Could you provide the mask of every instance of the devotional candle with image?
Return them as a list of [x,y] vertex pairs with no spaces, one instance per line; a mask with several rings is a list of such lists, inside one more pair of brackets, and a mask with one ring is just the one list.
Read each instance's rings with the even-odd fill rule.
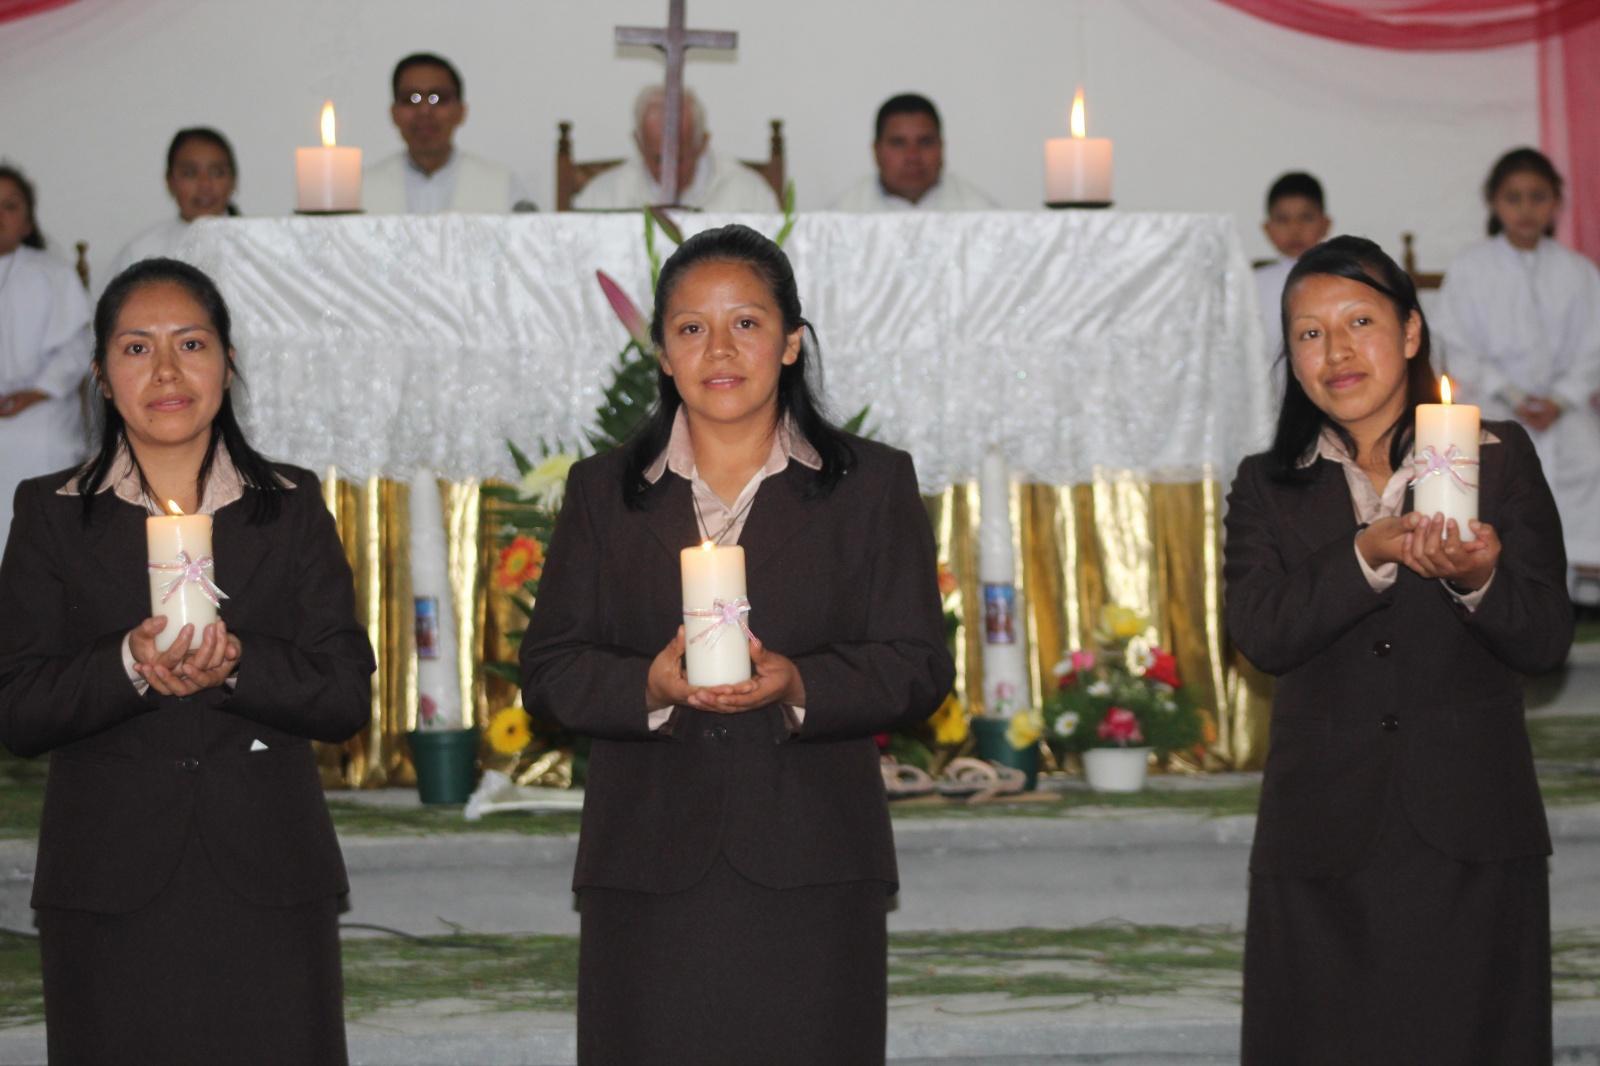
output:
[[206,589],[212,588],[212,518],[208,515],[185,515],[174,502],[168,501],[169,515],[151,516],[146,519],[148,572],[151,597],[151,617],[165,617],[168,623],[155,639],[157,651],[166,651],[175,641],[184,624],[195,626],[190,647],[197,647],[203,638],[203,628],[218,619],[218,608]]
[[1416,412],[1413,470],[1413,509],[1426,517],[1439,513],[1457,522],[1462,540],[1476,539],[1468,523],[1478,517],[1480,411],[1476,405],[1452,403],[1449,378],[1441,377],[1441,404],[1418,404]]
[[751,677],[751,664],[744,620],[748,614],[744,552],[742,546],[720,546],[708,541],[697,547],[685,548],[681,553],[686,673],[691,688],[742,683]]

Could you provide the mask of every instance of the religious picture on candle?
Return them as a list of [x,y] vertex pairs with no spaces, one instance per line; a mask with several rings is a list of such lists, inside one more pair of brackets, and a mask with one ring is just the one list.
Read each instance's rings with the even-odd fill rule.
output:
[[1014,585],[1008,584],[986,584],[982,585],[985,623],[985,642],[991,644],[1013,644],[1017,642],[1016,627],[1016,590]]
[[414,597],[415,613],[415,639],[416,655],[419,660],[434,660],[440,658],[439,602],[436,596]]
[[151,516],[146,519],[148,569],[152,617],[165,617],[168,623],[155,639],[157,651],[166,651],[176,640],[184,625],[194,625],[191,646],[199,646],[204,627],[218,620],[220,603],[226,596],[213,580],[212,519],[209,515],[185,515],[174,501],[167,501],[168,514]]
[[1461,540],[1475,540],[1469,523],[1478,517],[1478,491],[1480,412],[1476,405],[1452,403],[1449,377],[1441,378],[1441,404],[1417,404],[1412,467],[1413,509],[1426,517],[1441,514],[1457,522]]

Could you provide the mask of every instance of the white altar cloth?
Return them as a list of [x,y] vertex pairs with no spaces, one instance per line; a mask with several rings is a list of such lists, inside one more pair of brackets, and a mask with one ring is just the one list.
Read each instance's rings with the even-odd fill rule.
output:
[[[820,335],[827,401],[841,421],[869,402],[873,435],[912,452],[926,492],[975,479],[986,446],[999,445],[1021,478],[1060,485],[1126,472],[1153,481],[1228,480],[1238,459],[1268,442],[1273,412],[1252,280],[1235,228],[1224,216],[1080,211],[802,216],[787,243],[806,313]],[[626,337],[594,279],[597,268],[613,275],[649,315],[649,269],[639,214],[462,215],[204,220],[192,226],[181,254],[214,276],[228,300],[245,391],[241,407],[251,440],[267,455],[357,478],[376,475],[405,479],[420,466],[452,478],[514,475],[504,443],[580,445]],[[736,220],[775,235],[777,217],[679,214],[685,233]],[[658,233],[663,258],[674,245]]]

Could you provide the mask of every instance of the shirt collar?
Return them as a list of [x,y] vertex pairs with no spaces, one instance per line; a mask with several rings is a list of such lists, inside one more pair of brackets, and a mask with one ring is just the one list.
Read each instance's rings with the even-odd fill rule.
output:
[[[211,515],[242,498],[246,486],[225,444],[219,439],[200,505],[197,513]],[[130,449],[125,440],[120,446],[110,468],[97,490],[97,494],[112,491],[118,499],[154,514],[165,513],[158,503],[147,496]],[[81,495],[81,482],[84,475],[82,470],[56,491],[58,495],[74,496]],[[278,474],[278,481],[285,489],[294,489],[293,483]]]
[[427,181],[435,180],[453,171],[457,164],[460,155],[452,146],[450,154],[446,162],[431,174],[426,172],[415,162],[409,151],[402,153],[406,167],[414,177]]
[[[654,485],[668,469],[686,480],[692,481],[698,476],[685,408],[680,406],[675,416],[672,431],[667,446],[644,472],[645,480]],[[758,473],[761,478],[783,471],[791,460],[811,470],[821,470],[821,457],[795,426],[791,417],[786,415],[779,422],[767,461]]]

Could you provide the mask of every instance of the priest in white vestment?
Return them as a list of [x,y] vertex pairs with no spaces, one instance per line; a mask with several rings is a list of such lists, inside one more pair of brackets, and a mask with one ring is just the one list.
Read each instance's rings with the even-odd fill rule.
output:
[[13,168],[0,166],[0,544],[9,533],[15,489],[22,480],[65,468],[84,459],[85,447],[78,387],[90,365],[90,318],[87,300],[76,271],[44,250],[35,230],[32,186]]
[[452,138],[468,114],[459,73],[448,60],[428,52],[403,57],[393,72],[391,116],[406,145],[406,150],[370,165],[363,173],[362,205],[367,214],[501,213],[533,207],[521,182],[509,168],[456,148]]
[[112,278],[134,263],[147,258],[175,257],[188,232],[190,223],[200,217],[217,217],[238,213],[232,202],[237,184],[237,165],[232,146],[219,131],[206,127],[194,127],[179,130],[169,145],[165,178],[167,189],[178,210],[177,217],[164,220],[137,234],[116,256],[107,275],[96,283],[97,291],[102,291]]
[[[767,180],[739,161],[720,156],[710,148],[703,107],[697,97],[686,88],[683,95],[678,162],[678,204],[710,212],[731,213],[776,213],[782,210],[778,198]],[[643,89],[635,103],[635,153],[618,165],[598,174],[573,199],[573,208],[580,210],[627,209],[667,203],[668,199],[660,181],[660,165],[665,117],[665,90],[658,85]]]
[[[1443,343],[1444,360],[1460,401],[1480,404],[1485,418],[1517,419],[1528,427],[1560,512],[1569,564],[1580,574],[1600,575],[1600,416],[1591,399],[1600,388],[1600,273],[1591,261],[1546,236],[1530,249],[1517,248],[1503,233],[1468,248],[1449,265],[1442,288],[1434,328]],[[1592,603],[1591,579],[1574,584],[1575,597]],[[1552,406],[1555,419],[1542,429],[1529,420],[1543,421]]]
[[881,106],[876,116],[873,149],[876,173],[859,181],[830,205],[830,210],[862,213],[914,210],[937,211],[975,211],[996,209],[997,203],[984,191],[945,169],[941,118],[934,104],[923,95],[907,93],[892,97]]

